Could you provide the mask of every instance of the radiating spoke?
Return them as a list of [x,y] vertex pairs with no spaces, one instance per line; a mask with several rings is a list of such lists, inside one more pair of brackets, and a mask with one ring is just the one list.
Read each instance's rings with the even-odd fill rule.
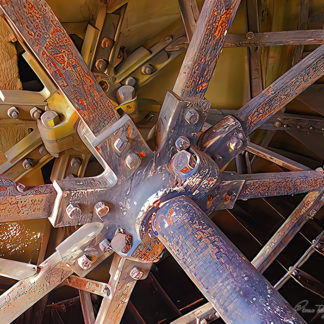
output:
[[324,73],[324,46],[323,44],[306,57],[259,94],[259,95],[255,97],[239,110],[236,115],[242,122],[243,126],[248,134],[251,134],[254,130],[260,126],[269,118],[277,112],[309,86],[322,76]]

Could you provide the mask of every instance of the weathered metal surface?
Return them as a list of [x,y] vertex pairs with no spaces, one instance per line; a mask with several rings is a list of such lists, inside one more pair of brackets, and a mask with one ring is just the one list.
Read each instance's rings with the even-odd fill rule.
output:
[[294,237],[302,227],[309,219],[313,218],[318,210],[322,207],[323,203],[323,190],[308,193],[302,201],[282,225],[270,239],[253,260],[252,263],[258,270],[259,272],[263,273]]
[[179,4],[181,15],[185,29],[188,40],[190,41],[192,38],[196,25],[199,15],[199,11],[196,0],[188,0],[190,1],[184,0],[178,0]]
[[95,318],[93,306],[91,301],[91,297],[90,293],[87,292],[82,290],[79,290],[80,302],[83,316],[84,322],[86,324],[94,324],[95,322]]
[[22,38],[47,71],[57,85],[74,107],[93,133],[96,135],[106,126],[117,120],[118,116],[111,103],[102,90],[84,62],[71,40],[47,3],[43,0],[22,0],[10,1],[4,0],[0,2],[0,6],[9,22]]
[[241,0],[206,0],[198,19],[195,30],[177,79],[173,91],[179,96],[184,98],[197,96],[202,98],[207,90],[209,81],[213,73],[224,43],[225,37],[235,15]]
[[2,178],[0,178],[0,221],[4,222],[31,219],[42,218],[46,218],[50,215],[56,195],[56,193],[52,185],[43,185],[35,187],[27,188],[23,185],[19,184],[17,186],[15,182]]
[[318,79],[324,74],[324,45],[321,45],[273,83],[245,105],[236,113],[238,119],[242,121],[245,130],[249,135],[257,128],[262,125],[265,121],[277,112],[304,90]]
[[31,264],[0,258],[0,276],[3,276],[17,280],[21,280],[30,277],[35,274],[37,270],[37,266]]
[[259,323],[263,322],[298,323],[304,323],[304,321],[281,296],[257,271],[243,255],[225,236],[207,216],[188,197],[182,196],[166,202],[157,213],[153,221],[153,228],[158,237],[208,300],[210,301],[226,323]]

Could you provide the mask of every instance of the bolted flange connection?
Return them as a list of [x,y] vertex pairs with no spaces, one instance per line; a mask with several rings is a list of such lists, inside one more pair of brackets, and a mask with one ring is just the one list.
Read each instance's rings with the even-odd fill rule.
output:
[[172,159],[171,164],[172,168],[176,174],[181,175],[185,175],[192,171],[195,167],[197,162],[196,157],[191,153],[187,151],[183,150],[175,154],[173,158]]
[[141,280],[143,278],[144,274],[144,272],[137,267],[133,267],[130,272],[129,274],[132,279],[137,280]]
[[185,150],[189,148],[190,146],[190,141],[187,137],[183,136],[179,136],[181,137],[178,137],[175,143],[175,145],[178,151]]
[[78,218],[81,217],[82,213],[81,209],[80,208],[77,204],[72,204],[70,203],[66,208],[66,212],[68,216],[72,219],[74,218]]
[[19,115],[19,110],[15,107],[13,106],[9,108],[7,112],[7,114],[10,118],[15,119],[17,119]]
[[199,114],[195,109],[191,108],[189,108],[186,112],[184,117],[185,119],[188,124],[195,125],[199,120]]
[[96,214],[100,219],[106,216],[109,212],[109,205],[104,202],[100,201],[95,204],[94,209]]

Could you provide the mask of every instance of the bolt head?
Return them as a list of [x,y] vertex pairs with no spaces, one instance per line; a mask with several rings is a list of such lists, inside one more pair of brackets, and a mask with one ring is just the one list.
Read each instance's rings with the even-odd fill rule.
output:
[[109,206],[104,202],[100,201],[96,203],[94,207],[96,213],[99,218],[102,218],[106,216],[109,212]]
[[142,74],[146,75],[150,75],[153,74],[154,70],[155,70],[153,66],[150,64],[146,64],[142,67],[141,72],[142,70]]
[[195,157],[194,156],[194,155],[187,151],[183,150],[176,153],[172,159],[172,169],[178,174],[184,175],[192,171],[195,167],[197,162]]
[[106,239],[105,239],[99,243],[99,247],[102,252],[105,253],[112,251],[112,248],[110,242]]
[[279,121],[275,121],[274,124],[275,127],[277,128],[281,127],[281,122]]
[[132,170],[136,170],[140,165],[141,163],[141,159],[138,155],[134,153],[131,153],[126,157],[125,162],[128,168]]
[[255,37],[254,33],[250,31],[251,32],[247,32],[246,34],[246,38],[250,40],[254,38]]
[[124,253],[124,254],[128,253],[132,246],[133,240],[132,235],[129,234],[125,232],[117,232],[113,238],[111,242],[111,246],[114,251],[117,252]]
[[185,114],[185,119],[188,124],[195,125],[199,120],[199,114],[195,109],[191,108],[190,109],[189,108]]
[[133,77],[129,77],[125,80],[125,84],[130,86],[135,87],[135,86],[137,82],[135,78]]
[[15,107],[13,106],[9,108],[7,112],[8,116],[13,119],[17,119],[19,115],[19,110]]
[[72,204],[70,203],[66,208],[66,212],[68,216],[72,219],[81,217],[82,213],[82,212],[80,208],[77,204]]
[[59,124],[60,122],[60,118],[56,111],[50,110],[47,111],[45,111],[41,116],[41,120],[43,125],[47,128],[51,128]]
[[130,277],[135,280],[139,280],[143,278],[144,274],[144,272],[137,267],[133,267],[130,272]]
[[107,60],[103,59],[98,59],[95,64],[96,69],[101,72],[103,72],[107,69],[108,65],[108,64]]
[[114,43],[112,39],[105,37],[102,39],[101,46],[103,48],[108,48],[108,47],[113,45],[113,43]]
[[77,262],[81,269],[85,270],[89,270],[90,269],[92,265],[92,261],[85,255],[82,255],[82,256],[78,258]]
[[240,139],[235,135],[233,135],[227,144],[230,152],[236,151],[240,149],[243,145],[243,141]]
[[26,190],[26,186],[25,185],[21,183],[17,183],[16,188],[18,192],[22,193]]
[[183,136],[179,136],[181,137],[178,137],[175,143],[175,145],[178,151],[185,150],[189,148],[190,146],[190,141],[187,137]]
[[115,142],[114,143],[114,149],[120,154],[125,150],[128,144],[127,140],[122,138],[117,138]]
[[34,120],[38,120],[41,116],[42,112],[42,110],[38,109],[40,108],[34,107],[30,110],[30,114],[31,118],[36,119]]
[[32,168],[33,164],[31,159],[25,159],[22,161],[22,165],[24,169],[28,169]]

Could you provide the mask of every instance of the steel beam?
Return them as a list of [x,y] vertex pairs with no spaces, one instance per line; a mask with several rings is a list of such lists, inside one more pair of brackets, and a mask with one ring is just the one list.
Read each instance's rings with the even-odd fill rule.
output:
[[280,322],[306,323],[283,298],[262,276],[233,244],[199,208],[196,204],[187,197],[181,196],[165,203],[157,213],[153,221],[153,228],[158,237],[199,289],[211,303],[226,323],[247,323]]
[[210,79],[213,73],[220,54],[222,50],[226,34],[235,16],[240,0],[206,0],[198,19],[196,27],[173,90],[176,94],[183,98],[194,97],[196,96],[203,97],[207,90]]

